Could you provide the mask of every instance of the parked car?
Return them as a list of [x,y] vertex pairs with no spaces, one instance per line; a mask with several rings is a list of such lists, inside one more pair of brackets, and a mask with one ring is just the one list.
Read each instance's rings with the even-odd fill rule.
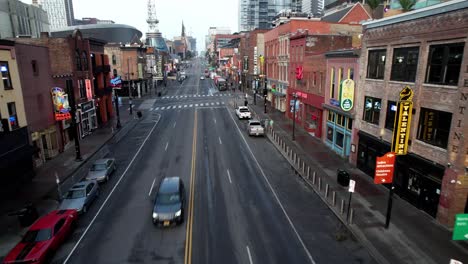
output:
[[3,264],[23,263],[38,264],[49,263],[52,255],[64,242],[67,237],[72,231],[76,224],[78,215],[76,210],[55,210],[40,218],[35,222],[31,226],[22,239],[6,256],[3,260]]
[[165,227],[169,226],[172,224],[181,224],[184,219],[185,191],[184,185],[182,181],[179,177],[165,177],[162,181],[158,190],[155,201],[153,209],[152,218],[154,224],[159,225],[161,224]]
[[252,135],[259,136],[264,136],[264,127],[262,126],[260,121],[256,120],[249,120],[248,126],[247,131],[248,129],[249,136],[254,136]]
[[236,114],[239,119],[250,119],[251,117],[251,113],[247,106],[239,106],[236,110]]
[[90,205],[95,199],[95,198],[99,196],[99,187],[97,181],[84,181],[76,183],[65,195],[58,209],[74,209],[78,211],[78,213],[86,213]]
[[109,159],[100,159],[95,161],[91,167],[88,172],[88,175],[86,176],[86,180],[95,180],[100,183],[101,182],[108,181],[111,174],[115,171],[116,167],[115,159],[111,158],[107,158]]
[[204,76],[200,76],[200,80],[205,80],[205,77]]

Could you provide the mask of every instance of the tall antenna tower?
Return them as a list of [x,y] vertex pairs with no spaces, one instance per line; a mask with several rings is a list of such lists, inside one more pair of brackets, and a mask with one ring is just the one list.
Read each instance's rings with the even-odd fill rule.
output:
[[155,0],[148,0],[148,6],[147,4],[148,10],[148,17],[146,21],[148,23],[149,31],[150,33],[154,33],[159,31],[158,29],[158,25],[159,21],[156,17],[156,11]]

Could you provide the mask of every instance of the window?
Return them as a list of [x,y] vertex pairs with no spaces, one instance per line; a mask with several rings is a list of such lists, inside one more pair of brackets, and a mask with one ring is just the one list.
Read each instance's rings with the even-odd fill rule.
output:
[[10,74],[8,62],[4,61],[0,61],[0,70],[4,88],[5,90],[9,90],[13,89]]
[[386,56],[386,50],[370,50],[368,56],[367,74],[367,78],[376,79],[383,79],[384,77],[385,64]]
[[88,196],[91,192],[94,186],[94,183],[90,183],[86,188],[86,193]]
[[112,64],[115,65],[117,64],[116,59],[116,57],[113,53],[112,58]]
[[438,84],[453,85],[457,85],[461,69],[461,64],[463,56],[464,43],[456,43],[454,44],[434,45],[430,46],[428,64],[425,82],[428,83]]
[[329,126],[327,126],[327,140],[331,142],[333,142],[333,128]]
[[415,80],[417,68],[418,59],[419,51],[419,47],[413,47],[409,48],[402,48],[394,49],[392,69],[391,72],[391,80],[398,81],[403,81],[414,82]]
[[338,88],[339,86],[340,88],[341,82],[343,79],[343,73],[344,75],[343,70],[344,69],[340,67],[339,69],[338,78],[339,78],[338,81]]
[[328,121],[333,122],[335,121],[335,114],[333,112],[329,111],[328,114]]
[[32,60],[31,62],[33,74],[34,76],[38,76],[39,72],[38,72],[39,70],[37,66],[37,62],[36,60]]
[[86,96],[86,92],[84,80],[80,79],[79,81],[78,79],[78,87],[80,95],[80,98],[85,98]]
[[83,50],[82,57],[83,70],[86,71],[89,69],[88,62],[88,57],[86,52],[84,51]]
[[65,223],[65,219],[61,218],[63,219],[61,219],[55,224],[54,229],[54,235],[58,233],[64,224]]
[[115,69],[113,69],[113,76],[116,77],[117,77],[117,70]]
[[335,82],[335,69],[333,66],[331,69],[330,80],[331,84],[330,91],[330,98],[334,98]]
[[7,106],[9,114],[9,121],[11,129],[14,130],[19,128],[19,124],[17,115],[16,106],[14,102],[11,102],[7,104]]
[[393,131],[394,127],[395,119],[397,111],[397,103],[393,101],[388,101],[387,106],[386,118],[385,123],[385,128],[386,128]]
[[351,130],[350,131],[352,130],[352,126],[353,120],[349,118],[347,118],[348,122],[347,123],[347,130]]
[[419,121],[417,137],[420,140],[430,144],[436,146],[443,148],[447,148],[452,118],[452,113],[446,112],[425,108],[421,108],[421,112]]
[[314,70],[313,77],[313,86],[315,87],[317,83],[317,76],[315,71]]
[[336,131],[336,139],[335,143],[338,147],[343,148],[344,134],[338,131]]
[[76,69],[77,71],[81,71],[82,70],[81,59],[80,55],[78,51],[79,50],[75,51],[75,63]]
[[348,68],[348,74],[347,78],[349,79],[354,80],[354,68]]
[[344,116],[340,114],[336,114],[336,124],[343,127],[344,125],[345,120]]
[[377,124],[379,123],[379,119],[381,107],[381,99],[370,97],[365,97],[365,104],[363,116],[363,120],[368,122],[370,123]]

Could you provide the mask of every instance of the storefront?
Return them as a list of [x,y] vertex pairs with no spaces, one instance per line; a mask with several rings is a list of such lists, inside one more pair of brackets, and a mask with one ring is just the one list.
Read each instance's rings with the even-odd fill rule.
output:
[[59,149],[57,138],[57,131],[55,126],[51,126],[44,130],[31,133],[31,141],[35,151],[33,158],[34,158],[34,163],[35,167],[39,167],[43,164],[48,160],[58,155]]
[[326,133],[325,144],[338,154],[343,157],[349,157],[350,153],[352,132],[353,119],[350,114],[332,106],[323,104],[326,109]]
[[288,109],[288,117],[292,119],[293,115],[293,105],[294,100],[292,95],[295,91],[297,95],[296,112],[296,120],[297,124],[301,126],[311,135],[315,137],[320,138],[322,129],[322,120],[323,108],[322,110],[323,97],[314,94],[308,93],[303,92],[289,88],[288,91],[287,107]]
[[79,129],[81,138],[82,138],[92,133],[93,130],[97,128],[97,119],[95,105],[94,100],[90,100],[90,101],[80,104],[78,104],[77,113],[78,118],[79,116]]
[[[395,188],[395,192],[400,196],[418,208],[426,212],[433,217],[436,217],[441,189],[441,184],[445,169],[442,165],[436,163],[428,160],[413,153],[409,153],[398,157],[397,168],[397,172],[393,181]],[[359,139],[357,167],[368,174],[370,177],[374,177],[376,158],[382,156],[391,150],[390,144],[362,131],[358,132]]]

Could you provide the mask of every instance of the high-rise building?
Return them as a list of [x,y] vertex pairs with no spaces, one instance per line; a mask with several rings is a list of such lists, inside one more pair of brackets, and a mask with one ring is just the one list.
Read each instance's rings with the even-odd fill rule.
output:
[[52,30],[74,25],[74,16],[73,5],[72,0],[39,0],[39,5],[47,12],[50,24]]
[[47,32],[50,30],[49,23],[46,12],[37,6],[26,4],[18,0],[0,0],[0,38],[9,38],[22,36],[39,37],[41,32]]
[[272,27],[272,22],[277,14],[281,11],[287,10],[293,12],[302,12],[302,0],[239,0],[239,31],[250,31],[256,29],[267,29]]
[[324,7],[325,0],[302,0],[302,12],[305,13],[306,13],[314,17],[319,17],[323,15]]

